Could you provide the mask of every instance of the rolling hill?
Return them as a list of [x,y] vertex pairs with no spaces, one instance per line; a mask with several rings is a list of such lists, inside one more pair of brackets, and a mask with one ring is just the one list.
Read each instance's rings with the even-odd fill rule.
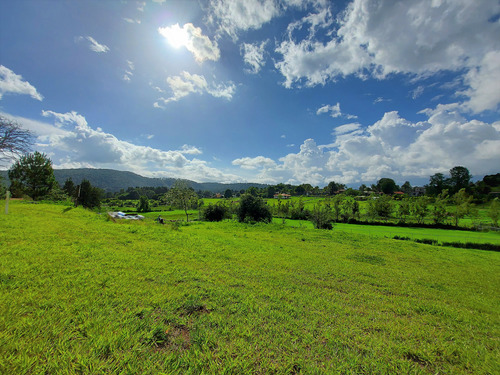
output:
[[[129,187],[158,187],[162,186],[171,187],[175,182],[176,178],[151,178],[141,176],[132,172],[114,170],[110,169],[101,169],[82,168],[78,169],[54,169],[54,175],[61,187],[67,179],[71,178],[75,184],[79,184],[83,179],[87,179],[92,185],[110,192],[116,192]],[[189,185],[195,190],[209,191],[215,193],[223,193],[226,189],[237,190],[245,190],[252,186],[263,187],[268,185],[253,183],[244,183],[224,184],[215,182],[201,183],[187,180]],[[0,175],[4,181],[8,181],[7,171],[0,171]]]

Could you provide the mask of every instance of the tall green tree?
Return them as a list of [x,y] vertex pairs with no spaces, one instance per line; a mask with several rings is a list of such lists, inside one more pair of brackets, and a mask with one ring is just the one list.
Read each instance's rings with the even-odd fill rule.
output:
[[34,200],[37,200],[48,194],[56,184],[51,160],[44,153],[35,152],[33,153],[24,155],[17,161],[12,166],[8,173],[9,178],[11,182],[12,190],[16,190],[16,194],[26,194]]
[[377,185],[377,189],[385,194],[390,195],[391,195],[397,190],[397,186],[394,180],[389,178],[382,178],[378,181]]
[[226,189],[224,193],[224,198],[229,199],[227,198],[232,198],[233,194],[231,189]]
[[86,208],[92,209],[93,208],[100,207],[101,201],[104,192],[100,189],[91,185],[91,184],[87,179],[83,179],[80,184],[75,188],[76,200],[76,206],[80,205]]
[[417,223],[421,224],[425,222],[425,219],[428,213],[429,209],[428,210],[429,198],[427,197],[419,197],[413,199],[410,206],[410,210],[412,215],[417,222]]
[[426,193],[432,196],[436,196],[442,192],[442,190],[447,189],[448,187],[448,181],[444,176],[442,173],[436,173],[430,177],[430,180],[428,185],[426,185]]
[[461,219],[470,212],[472,206],[471,205],[472,197],[467,195],[465,187],[453,195],[452,200],[453,204],[450,208],[450,216],[453,218],[455,226],[458,226],[460,218]]
[[448,216],[448,212],[446,206],[449,198],[448,195],[448,190],[444,189],[436,198],[432,210],[432,217],[435,224],[444,224]]
[[401,191],[408,195],[410,195],[412,192],[412,187],[409,181],[405,181],[405,182],[401,187]]
[[450,170],[450,178],[449,180],[452,193],[458,193],[462,189],[466,189],[468,192],[470,183],[472,176],[467,168],[460,166],[456,166]]
[[324,188],[324,192],[328,195],[333,196],[331,195],[335,195],[336,192],[341,189],[343,185],[341,184],[336,183],[335,181],[332,181],[328,183],[328,185]]
[[400,200],[397,207],[397,213],[396,211],[400,223],[405,223],[407,219],[410,214],[410,200],[407,198]]
[[189,221],[189,217],[188,210],[192,208],[196,208],[197,206],[198,197],[193,189],[189,187],[186,181],[182,180],[177,180],[174,185],[166,194],[166,198],[167,202],[175,207],[182,209],[186,215],[186,221]]
[[63,191],[70,197],[73,197],[75,194],[75,185],[71,177],[70,177],[66,179],[66,180],[63,187]]

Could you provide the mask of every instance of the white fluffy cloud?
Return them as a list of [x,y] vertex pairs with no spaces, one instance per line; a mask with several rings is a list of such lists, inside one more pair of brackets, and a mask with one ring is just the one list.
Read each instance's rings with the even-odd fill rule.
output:
[[197,147],[185,144],[180,148],[182,149],[178,152],[180,152],[183,154],[193,155],[197,155],[202,154],[202,151],[197,148]]
[[[328,22],[328,14],[320,10],[314,19],[310,17],[301,22],[311,24],[309,37],[298,41],[294,39],[291,32],[288,38],[279,44],[276,50],[283,58],[276,62],[276,66],[285,78],[284,85],[290,87],[304,83],[308,86],[323,84],[330,80],[349,75],[364,77],[368,75],[383,79],[390,74],[400,73],[423,77],[445,70],[460,72],[467,70],[466,81],[471,88],[465,93],[471,98],[469,105],[472,110],[495,109],[500,101],[498,90],[492,95],[488,95],[500,82],[498,71],[498,55],[500,51],[500,21],[491,22],[492,15],[500,13],[500,4],[495,0],[472,2],[468,0],[417,0],[409,2],[402,2],[367,0],[353,0],[338,21],[338,27]],[[323,41],[316,37],[317,28],[324,28],[327,36]],[[300,26],[293,25],[292,30]]]
[[158,29],[158,32],[168,40],[173,46],[178,48],[183,46],[192,53],[197,62],[201,63],[207,60],[217,61],[220,57],[220,51],[216,41],[212,41],[205,35],[203,35],[201,28],[195,26],[191,23],[187,23],[182,28],[177,24],[171,26]]
[[173,95],[169,98],[159,98],[154,106],[159,108],[163,106],[159,103],[166,104],[170,102],[177,101],[193,93],[201,94],[206,93],[215,97],[225,98],[225,99],[230,100],[234,94],[236,87],[232,82],[217,84],[213,83],[209,85],[204,76],[190,73],[183,71],[180,76],[167,77],[167,83],[172,91]]
[[[262,156],[261,160],[268,159],[266,164],[252,163],[253,159],[243,158],[237,160],[244,160],[255,168],[260,168],[254,178],[263,182],[271,182],[308,183],[321,185],[333,180],[344,183],[357,183],[375,181],[383,177],[394,178],[397,182],[415,178],[426,178],[437,172],[446,172],[453,167],[459,165],[465,166],[478,175],[489,173],[497,168],[500,157],[500,122],[487,123],[476,120],[467,120],[459,111],[461,105],[455,104],[439,105],[434,109],[427,109],[421,113],[428,116],[426,121],[412,122],[400,117],[397,112],[387,112],[380,120],[363,130],[359,123],[347,124],[338,127],[333,131],[334,142],[328,145],[317,145],[313,139],[308,139],[302,144],[298,153],[291,153],[279,159],[279,163],[273,165],[273,161]],[[243,167],[245,163],[232,163]]]
[[336,118],[340,117],[344,117],[350,119],[355,119],[358,117],[357,116],[349,114],[342,113],[341,108],[340,110],[340,105],[338,102],[334,105],[325,105],[319,108],[316,113],[318,115],[329,113],[331,117]]
[[56,168],[76,168],[80,167],[103,168],[110,168],[122,170],[129,170],[146,176],[165,176],[190,179],[201,182],[210,181],[221,181],[228,182],[241,181],[242,179],[236,175],[228,174],[209,166],[207,162],[195,158],[190,159],[185,155],[198,155],[202,152],[194,146],[183,145],[180,150],[161,150],[150,147],[136,145],[119,139],[113,135],[105,132],[100,128],[92,128],[87,122],[85,117],[75,112],[59,113],[52,111],[43,111],[42,116],[54,118],[55,122],[53,126],[23,119],[23,124],[34,122],[40,142],[38,148],[42,148],[50,155]]
[[260,43],[248,44],[250,43],[243,43],[240,48],[240,53],[242,54],[245,64],[250,66],[250,69],[247,70],[247,72],[253,74],[257,74],[265,64],[265,60],[264,55],[265,51],[265,47],[268,41],[267,40]]
[[2,65],[0,65],[0,101],[5,93],[20,94],[29,95],[36,100],[43,101],[43,96],[39,94],[35,87],[28,82],[23,80],[22,76],[14,73],[13,71]]
[[471,110],[477,113],[488,109],[493,110],[497,109],[500,103],[500,50],[489,52],[485,55],[479,66],[470,70],[466,75],[465,79],[470,88],[464,93],[470,97],[470,99],[466,104]]
[[81,36],[75,39],[77,40],[75,41],[80,42],[86,39],[89,43],[88,46],[90,50],[91,50],[98,53],[105,53],[109,51],[109,47],[103,44],[98,43],[94,38],[90,36],[86,36],[86,37]]
[[238,32],[253,29],[259,29],[264,24],[268,22],[280,13],[280,8],[277,1],[273,0],[211,0],[209,7],[208,22],[218,25],[219,31],[227,34],[235,40],[238,39]]
[[267,167],[274,167],[276,164],[272,159],[261,156],[260,156],[252,158],[248,157],[246,157],[233,160],[232,164],[235,165],[239,166],[244,169],[249,169],[253,170],[258,168]]

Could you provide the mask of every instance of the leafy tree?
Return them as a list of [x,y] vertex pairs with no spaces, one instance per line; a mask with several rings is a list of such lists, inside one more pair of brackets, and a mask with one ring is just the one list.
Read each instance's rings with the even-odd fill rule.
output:
[[151,212],[150,203],[147,197],[145,196],[141,196],[137,205],[137,211],[140,212]]
[[56,184],[51,160],[44,153],[34,152],[36,153],[23,155],[11,168],[8,173],[9,178],[13,188],[11,192],[15,191],[17,196],[21,192],[29,196],[34,200],[38,199],[49,193],[50,191]]
[[492,221],[494,226],[496,227],[498,226],[498,222],[500,215],[500,202],[498,198],[495,198],[491,203],[490,208],[488,214]]
[[454,193],[458,193],[462,189],[468,190],[470,182],[472,177],[468,169],[462,166],[456,166],[450,170],[450,177],[449,181],[451,186],[451,191]]
[[290,218],[293,220],[305,220],[309,217],[308,216],[309,213],[307,209],[305,209],[305,205],[302,199],[300,197],[298,201],[289,201],[286,203],[290,205],[289,211],[290,213]]
[[24,129],[16,122],[0,115],[0,159],[10,159],[28,153],[33,143],[33,134],[29,131]]
[[100,207],[101,199],[104,192],[100,189],[91,185],[91,184],[88,180],[84,179],[76,189],[77,194],[76,203],[77,207],[79,205],[91,209],[96,207]]
[[255,197],[259,195],[259,193],[258,189],[254,186],[253,186],[249,188],[248,188],[246,192],[246,193],[251,195]]
[[397,211],[397,215],[401,223],[405,223],[407,219],[407,218],[410,214],[410,200],[406,198],[406,199],[401,200],[398,204]]
[[348,196],[354,197],[359,195],[360,193],[359,191],[352,188],[348,188],[344,193],[347,197]]
[[437,173],[430,177],[430,181],[428,185],[426,185],[426,193],[432,196],[436,196],[441,193],[443,189],[447,189],[448,187],[448,182],[447,180],[442,173]]
[[410,206],[411,213],[415,220],[420,224],[424,223],[426,217],[428,212],[428,207],[429,201],[427,197],[419,197],[413,199]]
[[184,210],[186,216],[186,220],[189,221],[189,217],[188,210],[193,207],[197,207],[197,203],[198,197],[192,188],[189,187],[186,181],[181,180],[177,180],[174,185],[166,194],[167,201],[174,206]]
[[486,184],[491,187],[495,187],[500,186],[500,173],[498,173],[494,175],[488,175],[484,176],[483,181]]
[[461,219],[470,212],[471,206],[472,197],[468,196],[465,188],[461,188],[459,192],[455,193],[452,198],[454,204],[450,210],[450,215],[453,218],[455,226],[458,226],[460,218]]
[[334,221],[338,222],[340,220],[340,216],[342,211],[342,203],[345,197],[342,195],[337,195],[333,197],[332,201],[332,205],[333,215]]
[[323,190],[323,192],[327,195],[334,195],[340,190],[345,189],[345,185],[343,184],[338,183],[334,181],[332,181],[328,183]]
[[215,222],[221,221],[229,217],[229,211],[228,207],[223,203],[225,202],[219,202],[215,204],[210,204],[206,207],[204,209],[202,214],[202,218],[207,221]]
[[377,185],[377,189],[385,194],[390,195],[391,195],[397,190],[397,186],[394,180],[389,178],[382,178],[378,181]]
[[448,196],[448,190],[444,189],[436,198],[433,206],[432,213],[433,220],[435,224],[441,224],[445,223],[447,216],[448,218],[448,213],[446,207],[447,202],[449,197]]
[[232,198],[233,194],[231,189],[226,189],[224,193],[224,198],[228,199],[231,198]]
[[[359,212],[359,204],[353,197],[349,196],[343,198],[340,203],[340,215],[343,221],[348,222],[352,217],[352,219],[356,218],[356,217]],[[335,214],[337,218],[337,211],[335,208]]]
[[75,194],[75,185],[70,176],[65,182],[62,190],[70,197],[73,197]]
[[405,182],[401,187],[401,191],[408,195],[410,195],[412,192],[412,187],[409,181],[405,181]]
[[266,193],[266,197],[269,198],[273,198],[276,193],[276,188],[273,186],[269,186],[268,188],[267,186]]
[[389,195],[384,195],[374,199],[370,200],[368,204],[368,212],[370,217],[374,218],[379,217],[384,219],[388,219],[392,212],[392,206],[391,202],[392,200]]
[[286,217],[287,219],[290,209],[290,207],[289,202],[284,203],[282,199],[280,198],[279,197],[277,205],[275,205],[276,216],[282,218],[283,225],[286,221]]
[[271,222],[272,218],[272,215],[268,207],[265,203],[262,198],[254,196],[250,194],[243,194],[240,198],[238,210],[237,214],[239,222],[257,222],[261,221],[266,222]]
[[[198,210],[198,219],[201,220],[202,216],[202,208],[204,207],[205,203],[203,199],[199,199],[197,201],[197,207],[196,207]],[[199,197],[199,195],[197,193],[198,199]]]
[[4,185],[2,177],[0,175],[0,198],[1,200],[4,196],[5,197],[7,191],[7,187]]
[[333,219],[332,212],[331,208],[329,204],[325,204],[317,203],[313,208],[310,214],[310,220],[314,225],[315,229],[332,229],[332,225]]
[[328,184],[324,189],[324,191],[326,194],[331,196],[336,194],[335,193],[341,188],[341,184],[337,184],[336,182],[332,181],[328,183]]

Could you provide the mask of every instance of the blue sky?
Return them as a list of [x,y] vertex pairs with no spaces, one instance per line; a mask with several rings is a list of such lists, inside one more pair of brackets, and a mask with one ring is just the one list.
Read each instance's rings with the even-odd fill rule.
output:
[[383,177],[420,184],[427,182],[430,175],[461,165],[467,167],[476,179],[500,171],[500,3],[496,0],[333,1],[319,0],[299,0],[121,1],[9,0],[0,2],[0,114],[12,118],[37,134],[35,149],[49,155],[55,168],[108,168],[131,171],[146,176],[185,178],[201,182],[251,182],[325,185],[332,180],[354,186],[372,183]]

